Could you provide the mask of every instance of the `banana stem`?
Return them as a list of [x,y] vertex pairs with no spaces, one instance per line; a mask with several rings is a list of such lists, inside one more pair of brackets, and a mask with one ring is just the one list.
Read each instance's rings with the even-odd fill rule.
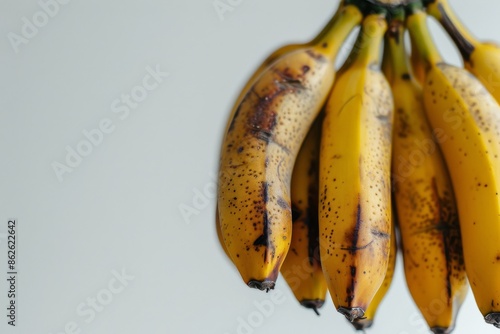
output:
[[417,48],[417,50],[424,61],[430,65],[434,65],[442,62],[442,59],[433,41],[430,33],[428,29],[426,19],[427,19],[427,15],[422,9],[417,6],[410,6],[410,11],[409,11],[406,24],[412,39]]
[[406,48],[405,49],[404,36],[405,30],[403,22],[398,20],[393,20],[390,25],[387,35],[386,43],[388,43],[387,50],[389,54],[389,58],[392,64],[392,71],[393,79],[401,78],[402,79],[407,80],[411,77],[410,75],[411,71],[410,67],[408,63],[408,58]]
[[362,24],[362,27],[358,37],[349,57],[344,66],[344,68],[348,68],[354,62],[363,66],[369,66],[374,64],[378,66],[380,63],[380,50],[382,43],[383,37],[387,29],[386,14],[371,14],[366,16]]
[[389,47],[389,40],[388,33],[387,33],[385,39],[383,55],[382,64],[381,69],[389,83],[392,84],[394,80],[394,76],[393,63],[392,56]]
[[323,30],[310,44],[321,48],[321,52],[328,55],[333,60],[336,58],[342,44],[354,28],[361,23],[362,17],[361,11],[356,7],[351,5],[345,6],[341,3],[337,12],[331,20]]
[[468,60],[471,54],[479,42],[468,30],[462,23],[451,8],[447,0],[435,0],[427,5],[427,9],[428,13],[439,21],[442,26],[447,32],[459,49],[463,58]]
[[[394,37],[399,38],[397,34],[398,26],[403,24],[405,18],[405,14],[404,9],[399,10],[399,11],[392,13],[391,18],[388,29],[385,36],[384,50],[382,62],[382,71],[388,81],[392,84],[395,75],[393,67],[393,63],[394,61],[389,47],[390,39]],[[396,36],[393,35],[396,34]]]

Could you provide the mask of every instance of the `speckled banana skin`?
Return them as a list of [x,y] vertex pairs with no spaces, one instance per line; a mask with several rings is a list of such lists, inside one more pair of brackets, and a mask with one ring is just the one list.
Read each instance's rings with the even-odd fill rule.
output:
[[405,274],[407,285],[416,304],[432,331],[436,333],[449,333],[454,328],[457,313],[468,291],[468,287],[463,256],[459,222],[454,192],[446,164],[439,148],[433,137],[432,130],[426,118],[421,87],[416,81],[410,71],[404,46],[404,30],[402,24],[394,28],[394,33],[389,35],[388,46],[392,55],[392,76],[391,85],[395,101],[395,110],[392,169],[393,173],[394,199],[401,233]]
[[264,74],[243,100],[226,135],[221,158],[219,186],[219,211],[221,222],[221,229],[224,241],[245,282],[254,282],[276,281],[279,268],[289,248],[291,236],[290,178],[296,155],[311,123],[319,111],[329,90],[334,77],[333,68],[328,60],[320,54],[311,51],[297,51],[271,67],[271,71]]
[[494,99],[478,81],[462,69],[443,64],[439,64],[428,73],[424,90],[424,97],[429,119],[435,128],[442,128],[447,139],[440,143],[449,165],[458,203],[466,267],[475,297],[483,314],[500,311],[500,228],[500,108]]
[[319,152],[321,136],[321,123],[322,119],[321,113],[311,128],[300,150],[292,173],[291,188],[292,217],[293,225],[291,246],[281,269],[282,274],[295,296],[302,306],[312,309],[317,313],[324,303],[327,291],[327,284],[321,266],[319,251],[318,210],[319,164]]
[[419,10],[407,20],[413,38],[417,40],[423,56],[430,65],[425,81],[423,93],[427,116],[435,132],[439,132],[439,142],[449,169],[457,201],[466,271],[477,304],[486,321],[498,327],[500,323],[500,139],[500,108],[497,102],[481,83],[466,70],[443,63],[435,50],[425,24],[425,14]]
[[[375,320],[375,316],[378,309],[382,301],[385,297],[391,285],[394,275],[396,263],[397,253],[397,244],[395,226],[394,220],[391,225],[392,225],[392,232],[390,242],[390,249],[388,265],[384,280],[365,312],[364,317],[356,319],[352,322],[352,324],[356,330],[364,331],[366,329],[372,327]],[[393,213],[393,221],[395,217]]]
[[475,75],[500,104],[500,45],[493,43],[483,42],[475,38],[461,22],[452,10],[447,0],[436,0],[428,6],[428,12],[437,19],[446,30],[457,46],[463,58],[465,68],[470,72]]
[[379,53],[384,33],[387,27],[385,17],[378,15],[370,15],[365,18],[358,42],[350,58],[340,72],[327,105],[323,127],[320,155],[320,199],[319,210],[321,259],[332,299],[337,309],[351,321],[362,316],[385,278],[389,258],[391,227],[390,167],[393,106],[392,97],[389,85],[379,68]]
[[290,246],[292,226],[292,216],[290,198],[290,181],[295,159],[302,143],[313,121],[317,116],[330,90],[335,76],[333,62],[343,40],[360,20],[361,15],[356,8],[339,8],[343,12],[332,26],[310,45],[285,53],[264,69],[235,108],[223,140],[220,163],[218,202],[220,232],[227,252],[247,285],[263,290],[268,290],[273,288],[282,264]]

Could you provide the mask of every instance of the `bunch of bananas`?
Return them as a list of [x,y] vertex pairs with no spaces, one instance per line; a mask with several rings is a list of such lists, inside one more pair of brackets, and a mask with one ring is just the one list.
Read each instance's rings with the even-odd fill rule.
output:
[[[433,333],[450,333],[454,327],[459,309],[470,287],[486,322],[500,328],[500,105],[500,47],[474,38],[455,16],[446,0],[343,0],[331,21],[312,42],[282,47],[269,56],[250,78],[236,102],[225,131],[221,150],[216,225],[220,243],[248,286],[267,291],[273,289],[280,271],[300,304],[316,311],[322,306],[328,290],[337,310],[360,331],[372,325],[377,308],[390,286],[394,271],[398,245],[402,254],[407,285],[416,304]],[[440,57],[427,26],[428,15],[437,19],[449,34],[463,57],[465,69],[449,65]],[[358,25],[360,29],[356,43],[344,64],[336,74],[334,63],[345,40]],[[408,30],[411,40],[411,52],[405,46],[405,34]]]

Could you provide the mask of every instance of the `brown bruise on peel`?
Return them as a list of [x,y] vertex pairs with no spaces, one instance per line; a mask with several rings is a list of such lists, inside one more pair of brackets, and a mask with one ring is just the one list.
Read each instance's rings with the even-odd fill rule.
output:
[[[321,268],[321,263],[319,255],[319,231],[318,222],[317,205],[312,204],[307,206],[304,211],[300,212],[300,217],[293,221],[294,225],[294,229],[306,230],[305,238],[301,238],[299,242],[306,245],[300,245],[301,256],[304,255],[304,250],[307,255],[308,262],[311,267],[317,266],[317,267]],[[291,251],[298,255],[300,255],[295,247],[300,246],[292,244]]]
[[276,112],[268,109],[270,109],[269,107],[272,103],[274,99],[278,97],[285,92],[286,92],[286,88],[279,89],[267,96],[263,97],[259,97],[256,92],[252,89],[252,93],[258,96],[258,102],[255,108],[255,112],[248,120],[248,125],[250,133],[258,139],[263,140],[267,145],[272,139],[273,131],[276,124]]
[[264,252],[264,262],[267,262],[267,257],[269,252],[274,255],[274,245],[270,243],[269,238],[270,231],[269,230],[269,220],[268,213],[266,209],[267,204],[269,200],[268,189],[269,186],[267,182],[262,182],[262,192],[263,206],[259,208],[257,206],[256,209],[262,210],[263,218],[263,230],[261,235],[253,242],[253,246],[263,246],[268,249]]
[[396,108],[397,122],[395,128],[396,135],[400,138],[406,138],[410,136],[412,132],[412,130],[410,124],[410,117],[403,108],[398,108],[397,110]]
[[[308,203],[306,223],[307,229],[308,231],[307,235],[308,239],[308,252],[309,264],[312,266],[317,266],[321,268],[321,263],[318,252],[319,248],[319,233],[318,200],[318,195],[319,191],[318,186],[318,182],[309,184],[308,195]],[[319,169],[317,161],[313,161],[310,166],[313,168]],[[313,165],[316,167],[312,167]]]
[[299,206],[292,202],[292,208],[291,206],[292,214],[292,223],[297,223],[303,214],[303,212]]
[[317,61],[324,62],[326,61],[326,59],[323,55],[312,50],[307,50],[306,53],[312,58]]
[[[426,180],[421,179],[413,180],[406,178],[403,193],[396,194],[400,205],[412,206],[403,212],[414,211],[414,216],[401,220],[399,224],[405,224],[405,220],[412,224],[402,228],[404,260],[406,275],[417,275],[425,273],[422,279],[422,284],[426,284],[423,280],[429,280],[431,275],[435,281],[446,293],[446,307],[452,309],[451,315],[458,310],[456,302],[460,288],[466,284],[465,266],[463,256],[461,239],[457,213],[452,192],[445,189],[439,189],[436,178]],[[425,192],[410,189],[416,189],[426,182]],[[429,301],[440,296],[429,295]],[[425,208],[432,208],[431,213]]]
[[442,252],[446,261],[446,288],[449,306],[453,305],[453,281],[463,282],[465,278],[464,274],[465,268],[460,231],[458,220],[458,216],[455,208],[453,195],[445,191],[441,197],[439,191],[434,177],[432,182],[433,201],[434,200],[439,214],[435,217],[439,220],[435,223],[434,227],[439,234],[442,240]]
[[[303,51],[280,59],[252,86],[235,113],[225,138],[221,158],[221,174],[219,185],[219,202],[224,212],[221,216],[221,227],[227,246],[232,252],[238,268],[249,267],[249,262],[254,263],[255,252],[262,254],[262,271],[267,272],[272,271],[277,274],[290,243],[292,211],[289,192],[291,173],[294,160],[311,123],[316,116],[327,93],[334,72],[326,58],[314,52],[315,58]],[[242,271],[243,276],[252,275]]]
[[[292,220],[294,225],[294,229],[306,230],[306,238],[296,239],[300,243],[306,243],[305,248],[302,244],[300,247],[301,253],[306,249],[309,265],[312,267],[316,266],[321,268],[321,264],[318,251],[319,249],[319,237],[318,214],[318,186],[319,162],[317,159],[317,152],[311,154],[309,166],[307,173],[309,183],[307,191],[307,201],[296,202],[292,196]],[[292,244],[291,251],[298,255],[298,253],[295,247],[300,246]],[[303,174],[301,177],[305,177]]]

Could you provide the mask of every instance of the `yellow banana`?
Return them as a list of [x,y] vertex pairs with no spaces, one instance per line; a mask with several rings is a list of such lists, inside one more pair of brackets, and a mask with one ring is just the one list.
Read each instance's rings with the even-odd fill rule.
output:
[[[356,330],[363,331],[368,328],[372,327],[376,313],[382,301],[390,288],[394,274],[396,264],[397,252],[397,244],[395,226],[394,221],[396,217],[393,211],[392,215],[390,248],[388,265],[384,280],[367,309],[363,317],[354,320],[352,323]],[[386,46],[384,48],[384,52],[382,64],[382,68],[388,82],[392,82],[394,73],[392,69],[392,59],[389,48]],[[388,43],[386,37],[386,41],[385,45]]]
[[493,97],[479,81],[467,71],[444,63],[434,45],[426,24],[426,14],[416,6],[407,21],[411,36],[417,44],[422,57],[429,64],[423,91],[424,102],[427,116],[434,130],[434,135],[439,143],[448,166],[457,202],[466,272],[477,304],[486,321],[496,326],[500,326],[500,141],[500,107]]
[[266,291],[273,288],[279,271],[290,246],[292,229],[290,197],[290,180],[296,156],[310,126],[324,103],[332,85],[335,73],[333,63],[340,46],[349,33],[361,20],[361,12],[354,6],[342,6],[333,20],[313,43],[282,55],[261,72],[235,107],[225,134],[221,151],[218,196],[219,224],[223,241],[231,259],[247,286]]
[[282,266],[281,273],[292,290],[296,298],[304,307],[313,309],[318,314],[318,310],[324,303],[327,290],[326,281],[322,271],[319,254],[318,207],[319,152],[321,124],[322,117],[320,115],[311,128],[298,154],[292,175],[291,186],[292,219],[293,223],[291,246]]
[[[404,41],[404,27],[402,21],[393,21],[387,44],[391,54],[393,79],[391,83],[396,111],[394,123],[392,170],[393,174],[394,198],[401,233],[405,274],[407,285],[415,302],[433,333],[450,333],[454,327],[457,313],[466,295],[468,288],[464,264],[458,216],[453,188],[444,159],[439,148],[433,139],[432,130],[426,118],[421,87],[413,77],[407,58]],[[439,302],[439,307],[434,306]]]
[[397,244],[394,220],[395,218],[394,213],[393,215],[392,232],[390,242],[390,247],[389,260],[387,270],[382,284],[375,295],[373,299],[366,310],[363,318],[355,319],[352,323],[356,330],[364,331],[365,329],[370,328],[373,324],[376,313],[382,301],[386,295],[391,285],[393,278],[395,270],[397,254]]
[[362,317],[384,279],[387,270],[390,248],[391,197],[390,192],[390,166],[393,104],[389,85],[380,70],[379,52],[387,24],[383,14],[370,14],[364,19],[358,40],[351,55],[339,73],[326,107],[325,118],[323,122],[320,156],[320,195],[319,214],[320,236],[320,252],[323,269],[326,276],[331,297],[338,311],[346,316],[349,321]]
[[452,10],[447,0],[433,0],[428,6],[428,12],[438,20],[448,33],[458,47],[463,59],[465,68],[477,77],[486,88],[495,98],[500,104],[500,45],[493,43],[482,42],[475,38],[461,22]]

